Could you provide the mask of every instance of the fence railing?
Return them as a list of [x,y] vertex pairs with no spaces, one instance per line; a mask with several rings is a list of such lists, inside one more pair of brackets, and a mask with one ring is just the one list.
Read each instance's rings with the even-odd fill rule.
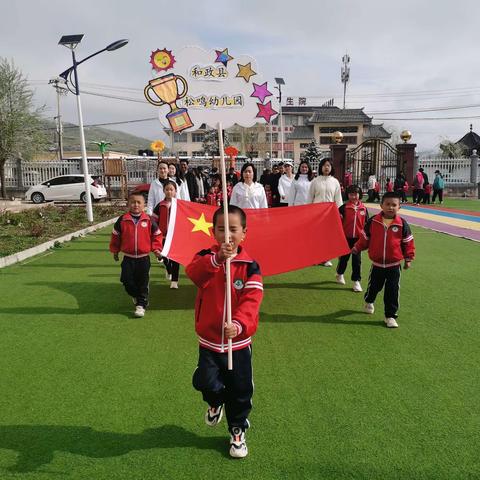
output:
[[[433,183],[436,169],[440,171],[446,183],[453,184],[465,184],[471,182],[471,176],[472,158],[441,158],[436,157],[432,158],[427,158],[419,159],[419,167],[422,167]],[[480,182],[480,169],[477,168],[477,178],[476,183]]]
[[[61,175],[78,174],[82,173],[81,159],[65,159],[61,161],[38,161],[10,160],[5,163],[6,187],[15,189],[26,190],[30,187]],[[138,184],[152,182],[156,177],[156,171],[158,159],[154,157],[133,157],[125,160],[127,172],[127,183],[131,186]],[[189,166],[194,167],[201,166],[210,168],[218,163],[219,157],[195,157],[189,159]],[[103,164],[101,158],[88,158],[88,165],[89,175],[95,176],[103,176]],[[236,169],[240,169],[245,162],[252,162],[257,169],[259,178],[265,166],[265,160],[257,158],[252,160],[243,158],[236,160]],[[120,181],[114,178],[110,184],[114,187],[120,186]],[[175,158],[167,157],[163,159],[168,162],[175,162]],[[270,159],[270,164],[279,163],[280,159]],[[318,169],[318,162],[313,162],[312,169]]]

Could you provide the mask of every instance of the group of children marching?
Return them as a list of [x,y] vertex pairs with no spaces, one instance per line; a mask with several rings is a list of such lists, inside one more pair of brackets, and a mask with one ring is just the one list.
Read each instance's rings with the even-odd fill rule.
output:
[[[225,412],[230,437],[229,452],[233,458],[244,458],[248,453],[245,434],[250,425],[248,417],[252,407],[253,386],[251,338],[256,332],[263,293],[263,285],[260,267],[241,245],[246,235],[247,221],[245,212],[237,206],[228,205],[230,242],[225,241],[224,213],[222,207],[216,211],[213,218],[213,231],[216,243],[208,249],[198,252],[184,271],[198,288],[195,306],[195,328],[199,341],[199,359],[193,378],[193,387],[201,393],[208,407],[203,420],[212,428],[219,424]],[[384,288],[384,321],[388,328],[398,327],[397,319],[401,264],[403,260],[405,269],[409,268],[414,257],[414,241],[408,223],[398,215],[401,199],[397,192],[387,191],[380,200],[381,212],[371,217],[362,201],[362,191],[358,186],[350,185],[346,191],[348,200],[339,210],[350,252],[339,259],[336,274],[337,283],[346,284],[344,276],[350,256],[352,257],[352,287],[354,292],[362,292],[361,279],[361,250],[368,250],[372,264],[365,299],[364,312],[374,314],[374,303],[379,292]],[[121,281],[135,304],[135,316],[143,317],[148,304],[148,288],[151,251],[160,259],[163,244],[162,237],[166,234],[171,203],[176,194],[177,184],[169,180],[163,185],[165,197],[156,207],[151,217],[144,212],[145,205],[143,195],[131,194],[128,201],[129,211],[115,222],[109,247],[115,260],[119,261],[119,252],[123,253]],[[232,302],[232,322],[228,325],[225,320],[225,262],[231,258],[232,278],[236,280],[230,286]],[[164,258],[168,276],[171,275],[171,288],[177,288],[179,265]],[[232,339],[233,359],[233,370],[227,370],[227,343]]]

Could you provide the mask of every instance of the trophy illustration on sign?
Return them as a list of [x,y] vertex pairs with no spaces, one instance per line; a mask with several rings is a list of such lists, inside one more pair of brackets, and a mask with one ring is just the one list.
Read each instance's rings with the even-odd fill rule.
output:
[[[170,74],[150,80],[144,90],[144,94],[147,101],[153,105],[158,106],[169,105],[170,111],[166,117],[174,133],[180,132],[193,126],[193,124],[186,108],[178,108],[176,102],[184,97],[188,91],[188,85],[186,80],[182,76],[171,73]],[[179,94],[178,81],[182,84],[183,91]],[[150,97],[152,90],[158,100]]]

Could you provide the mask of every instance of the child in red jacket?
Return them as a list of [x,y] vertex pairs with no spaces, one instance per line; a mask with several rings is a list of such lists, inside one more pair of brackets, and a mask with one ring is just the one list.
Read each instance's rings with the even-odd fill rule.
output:
[[153,251],[157,258],[161,256],[162,242],[162,234],[156,223],[144,212],[145,202],[142,193],[131,193],[128,199],[128,212],[117,219],[113,229],[109,248],[113,255],[115,261],[119,261],[119,251],[124,254],[121,266],[121,280],[128,294],[132,297],[136,307],[134,314],[137,317],[143,317],[148,303],[150,259],[149,253]]
[[[168,225],[170,217],[170,211],[172,199],[176,197],[177,191],[177,186],[176,182],[170,180],[165,183],[163,188],[165,197],[163,201],[162,201],[154,208],[152,216],[158,223],[161,231],[164,237],[162,244],[162,247],[164,245],[168,230]],[[163,257],[163,262],[165,266],[167,279],[171,280],[170,289],[178,289],[179,271],[179,264],[176,262],[165,257]]]
[[[361,201],[362,195],[362,189],[357,185],[352,185],[347,188],[346,192],[348,196],[348,202],[338,208],[342,221],[344,233],[350,248],[353,247],[360,236],[368,216],[368,210]],[[353,283],[353,292],[362,292],[362,288],[360,283],[361,277],[361,253],[356,254],[350,253],[340,257],[336,273],[336,282],[345,286],[344,272],[345,273],[350,255],[352,255],[352,272],[351,279]]]
[[397,214],[400,208],[400,196],[395,192],[384,193],[381,203],[381,212],[368,220],[360,238],[352,249],[352,253],[357,253],[368,248],[369,256],[373,264],[370,274],[368,288],[365,295],[365,313],[374,314],[374,302],[378,293],[385,287],[384,295],[385,317],[386,326],[390,328],[399,327],[396,321],[399,304],[399,295],[401,263],[404,259],[404,269],[410,268],[415,252],[414,240],[408,223]]
[[[230,244],[225,242],[223,209],[218,209],[213,216],[214,237],[218,244],[207,250],[200,251],[186,268],[186,273],[198,288],[195,309],[195,327],[199,340],[199,359],[197,368],[193,376],[193,384],[196,390],[202,391],[203,399],[210,405],[205,415],[205,423],[210,426],[215,426],[221,421],[224,406],[231,436],[230,443],[230,456],[238,458],[245,457],[248,453],[244,434],[249,425],[248,416],[252,407],[251,399],[253,394],[251,337],[256,331],[258,323],[260,305],[263,297],[263,284],[259,266],[240,245],[246,235],[246,214],[241,208],[229,205]],[[225,261],[231,257],[231,274],[232,324],[228,327],[225,321]],[[227,371],[227,340],[232,338],[233,360],[233,371]]]

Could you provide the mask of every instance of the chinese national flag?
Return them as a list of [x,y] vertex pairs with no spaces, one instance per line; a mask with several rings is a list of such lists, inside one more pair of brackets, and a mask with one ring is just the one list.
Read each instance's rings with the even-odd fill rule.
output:
[[[263,209],[246,209],[247,219],[247,233],[243,245],[250,256],[258,262],[263,275],[274,275],[315,265],[338,257],[350,251],[344,234],[338,209],[335,203],[319,203],[298,206]],[[163,251],[164,256],[186,266],[200,250],[209,248],[216,243],[213,233],[213,215],[218,207],[174,199],[171,206],[168,231]]]

